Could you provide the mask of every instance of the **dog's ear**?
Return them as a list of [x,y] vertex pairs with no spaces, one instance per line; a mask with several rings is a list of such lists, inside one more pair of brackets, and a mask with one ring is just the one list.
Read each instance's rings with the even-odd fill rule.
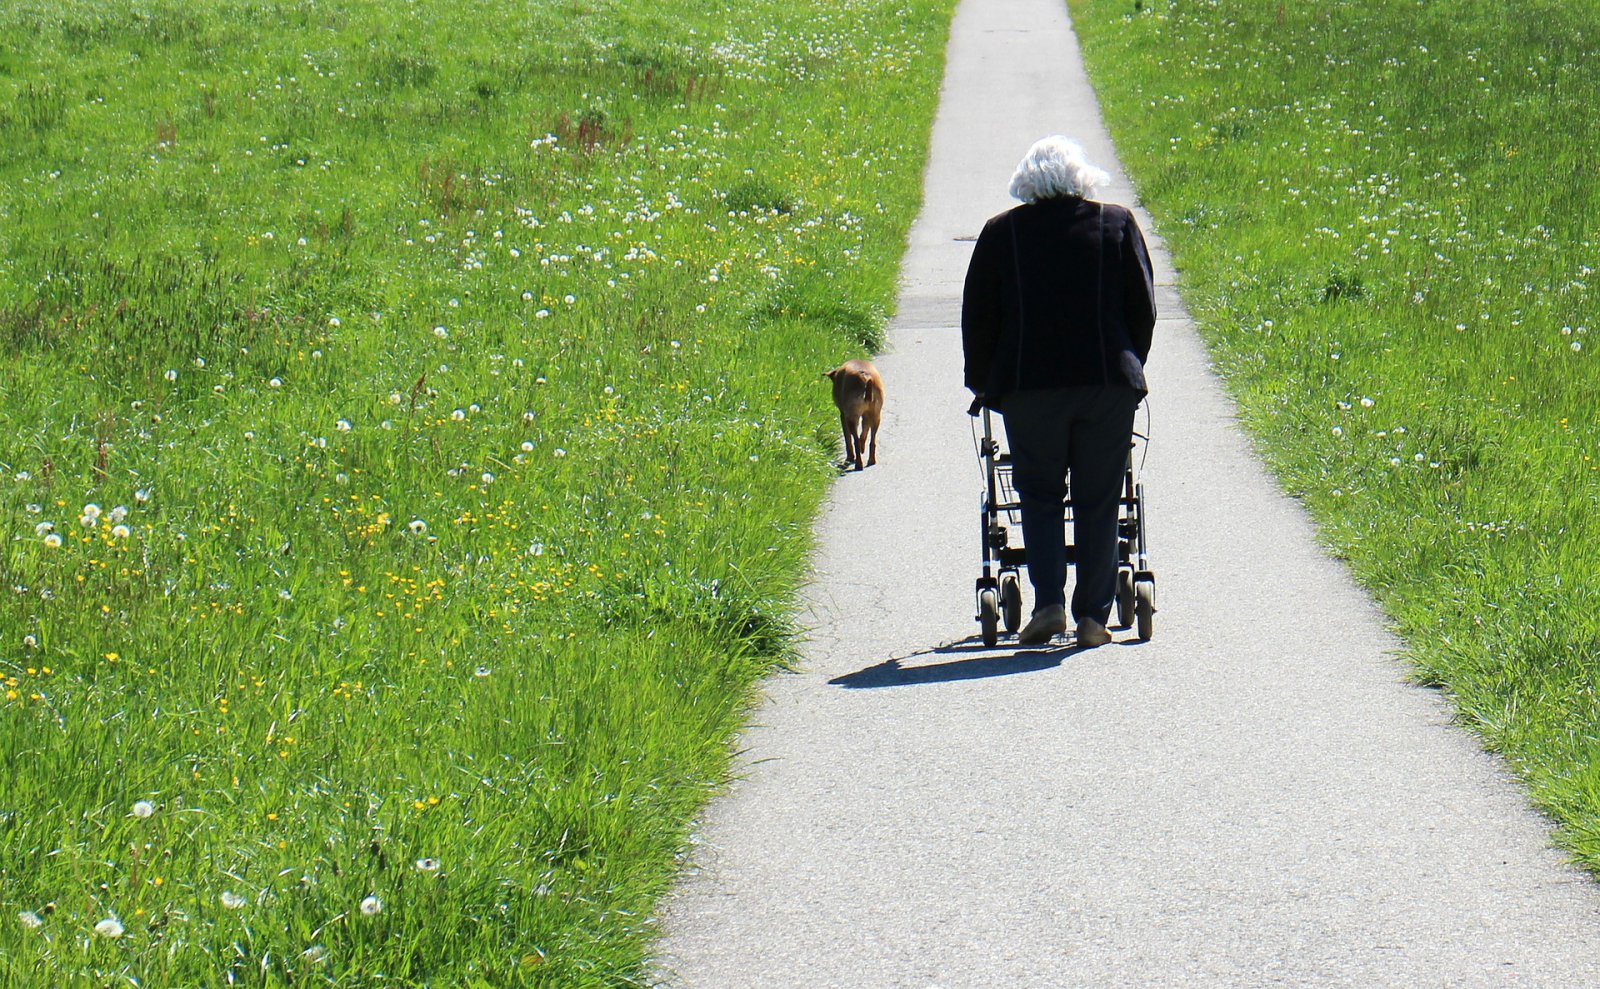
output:
[[824,376],[833,380],[840,372],[842,368],[835,368],[830,370],[823,372]]

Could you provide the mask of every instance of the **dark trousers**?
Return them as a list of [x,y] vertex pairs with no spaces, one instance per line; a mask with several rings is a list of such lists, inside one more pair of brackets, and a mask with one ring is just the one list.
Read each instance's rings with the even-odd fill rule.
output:
[[1064,388],[1016,392],[1003,397],[1002,412],[1013,463],[1013,481],[1019,497],[1029,577],[1034,589],[1035,609],[1066,602],[1065,501],[1069,483],[1073,505],[1077,576],[1070,610],[1074,621],[1088,617],[1107,625],[1115,599],[1118,553],[1117,515],[1131,440],[1133,420],[1141,395],[1131,388],[1112,386],[1076,386]]

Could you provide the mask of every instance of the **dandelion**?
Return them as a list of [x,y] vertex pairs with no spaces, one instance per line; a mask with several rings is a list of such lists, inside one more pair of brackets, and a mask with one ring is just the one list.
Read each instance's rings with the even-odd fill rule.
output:
[[269,380],[268,384],[269,388],[276,389],[281,388],[283,383],[280,377],[274,377]]
[[413,535],[424,535],[427,531],[427,525],[422,519],[413,519],[408,524],[408,528]]
[[25,634],[22,639],[22,644],[25,649],[33,649],[37,647],[37,638],[32,634]]
[[556,448],[553,452],[553,456],[558,458],[562,458],[566,456],[566,451],[561,448]]
[[230,890],[220,893],[219,900],[224,909],[235,910],[242,908],[246,902],[244,898]]
[[152,816],[155,811],[154,805],[150,802],[145,800],[141,800],[134,803],[131,810],[132,816],[139,819],[146,819]]
[[530,424],[534,422],[536,418],[536,412],[529,410],[522,413],[522,419],[525,424]]
[[521,443],[520,448],[524,453],[532,452],[535,448],[535,444],[531,441],[526,441],[526,440]]
[[51,548],[56,548],[62,546],[62,537],[58,534],[52,532],[46,535],[43,540],[44,545]]
[[82,512],[83,517],[97,519],[101,516],[102,511],[98,505],[93,503],[89,503],[84,506]]
[[340,418],[336,423],[336,429],[341,432],[348,432],[352,430],[352,425],[348,420]]
[[37,914],[32,911],[24,910],[19,912],[18,917],[20,923],[27,929],[39,929],[43,924],[43,919]]
[[575,296],[571,294],[564,295],[563,301],[567,304],[573,304],[577,301]]
[[1332,433],[1335,437],[1339,437],[1343,435],[1342,427],[1334,426],[1332,429]]
[[119,523],[126,519],[129,513],[129,509],[125,506],[119,505],[113,508],[109,514],[109,518],[112,523]]
[[480,478],[481,482],[486,485],[491,484],[495,481],[495,476],[492,472],[484,471]]
[[1361,406],[1365,408],[1371,408],[1375,406],[1375,400],[1365,396],[1360,399]]
[[335,316],[336,317],[330,317],[328,321],[328,326],[338,328],[342,323],[339,318]]
[[125,930],[123,924],[114,916],[109,916],[96,923],[93,928],[96,934],[113,939],[121,937]]
[[35,533],[37,537],[42,537],[54,531],[55,526],[53,522],[43,521],[35,525]]
[[491,667],[479,665],[474,671],[474,676],[478,678],[485,678],[492,674]]
[[164,372],[164,378],[169,382],[176,382],[179,373],[174,369],[169,369]]
[[383,907],[382,901],[374,895],[369,895],[361,901],[359,907],[360,913],[364,916],[372,916],[376,915],[382,911]]
[[521,296],[523,301],[531,301],[533,298],[533,294],[529,291],[524,291]]
[[1580,352],[1582,348],[1582,343],[1579,341],[1573,341],[1570,346],[1571,350],[1574,352]]
[[434,327],[433,332],[435,336],[441,339],[447,338],[449,334],[447,328],[442,325],[438,325]]
[[308,964],[316,965],[321,964],[326,958],[326,951],[321,945],[313,945],[302,951],[300,958]]
[[416,861],[416,868],[420,871],[426,873],[434,873],[438,871],[440,867],[440,862],[436,858],[426,857]]
[[549,317],[551,315],[550,310],[542,308],[535,312],[535,317],[541,319]]
[[112,527],[111,533],[114,538],[123,539],[129,538],[131,532],[128,526],[123,524],[119,524]]

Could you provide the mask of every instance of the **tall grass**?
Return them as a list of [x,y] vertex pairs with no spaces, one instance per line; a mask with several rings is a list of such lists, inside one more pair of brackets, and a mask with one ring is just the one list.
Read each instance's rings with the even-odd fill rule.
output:
[[1072,11],[1120,150],[1174,252],[1187,298],[1251,427],[1287,486],[1311,508],[1330,544],[1380,598],[1409,644],[1421,680],[1449,689],[1462,717],[1527,777],[1536,800],[1559,819],[1561,840],[1591,869],[1600,868],[1600,714],[1595,688],[1600,649],[1600,381],[1596,269],[1600,182],[1589,162],[1600,106],[1600,28],[1586,4],[1391,1],[1260,4],[1072,0]]
[[834,434],[819,371],[876,343],[890,305],[938,87],[949,0],[566,2],[305,0],[14,0],[0,7],[0,818],[0,985],[618,986],[641,979],[654,899],[670,879],[687,819],[718,779],[752,681],[784,655],[813,512],[833,472]]

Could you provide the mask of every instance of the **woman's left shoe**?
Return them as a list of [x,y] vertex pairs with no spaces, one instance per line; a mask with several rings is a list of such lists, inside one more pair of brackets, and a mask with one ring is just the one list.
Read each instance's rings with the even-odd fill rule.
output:
[[1019,644],[1026,646],[1043,644],[1048,642],[1056,635],[1066,631],[1067,621],[1064,605],[1047,605],[1035,611],[1030,620],[1019,634]]

